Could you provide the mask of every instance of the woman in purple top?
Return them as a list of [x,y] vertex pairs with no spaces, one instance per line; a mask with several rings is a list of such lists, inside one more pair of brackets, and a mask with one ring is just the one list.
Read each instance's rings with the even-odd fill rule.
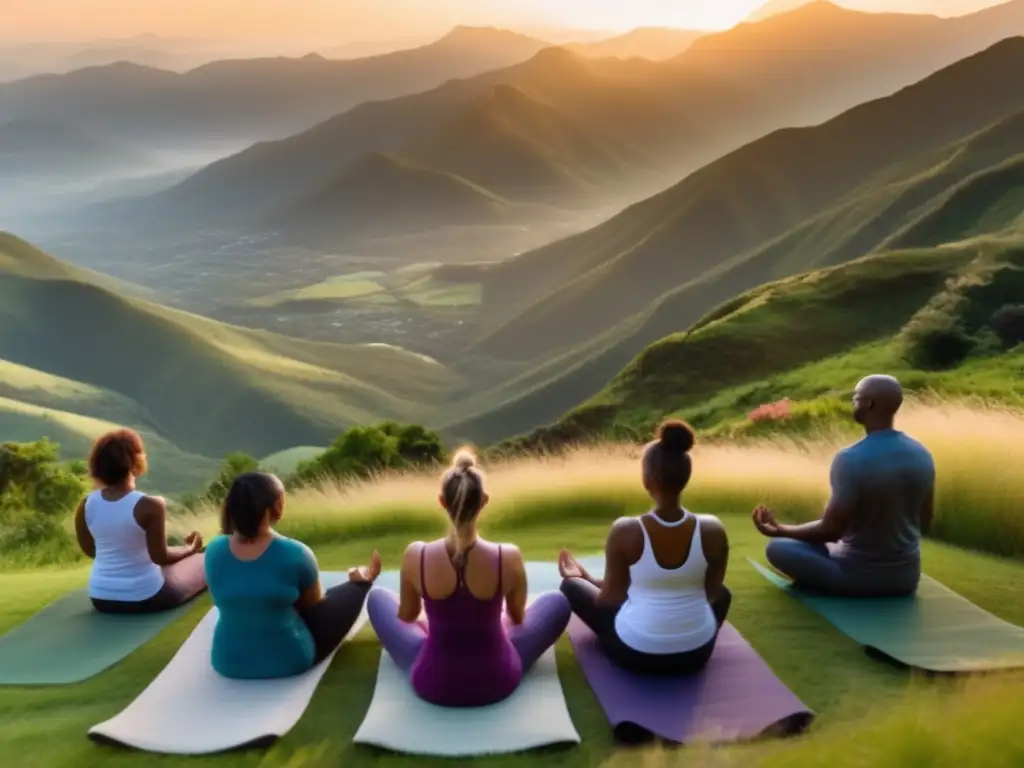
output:
[[[516,546],[487,542],[477,536],[476,521],[489,499],[473,454],[461,450],[442,480],[440,500],[452,523],[447,537],[430,543],[416,542],[407,547],[400,572],[401,596],[381,588],[372,589],[367,602],[368,616],[384,648],[400,668],[410,674],[412,686],[421,698],[436,705],[456,707],[484,706],[498,702],[515,692],[524,674],[564,631],[572,613],[567,599],[559,592],[544,593],[527,609],[527,579],[522,556]],[[418,621],[424,606],[427,620]]]

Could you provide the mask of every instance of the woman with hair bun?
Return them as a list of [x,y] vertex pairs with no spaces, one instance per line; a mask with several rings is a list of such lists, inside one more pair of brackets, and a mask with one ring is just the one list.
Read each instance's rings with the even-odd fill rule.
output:
[[361,613],[368,591],[382,569],[380,555],[373,551],[369,566],[350,569],[348,582],[322,590],[317,560],[309,547],[299,541],[279,535],[273,528],[284,515],[285,489],[278,477],[264,472],[248,472],[236,477],[224,501],[221,526],[223,535],[213,538],[206,552],[206,572],[213,601],[219,612],[213,638],[211,662],[214,670],[224,677],[242,679],[266,679],[283,678],[301,674],[327,658],[350,632]]
[[573,612],[590,628],[613,663],[636,673],[664,676],[696,673],[710,658],[731,603],[731,594],[724,584],[729,548],[725,528],[715,517],[695,515],[681,506],[680,498],[691,477],[692,465],[689,453],[694,444],[693,430],[682,421],[668,421],[661,425],[656,439],[646,446],[641,464],[644,488],[655,503],[655,509],[639,517],[621,518],[614,523],[606,542],[604,579],[595,578],[565,549],[559,557],[559,569],[563,579],[561,590],[570,602]]
[[163,611],[182,605],[206,588],[201,537],[197,531],[186,535],[184,546],[169,546],[166,536],[166,504],[163,498],[146,495],[136,489],[136,480],[147,471],[147,461],[143,441],[137,433],[124,429],[102,435],[93,446],[88,463],[90,475],[98,487],[80,503],[75,516],[76,537],[83,553],[94,561],[90,574],[88,592],[95,609],[105,613],[150,613]]
[[[449,516],[450,528],[447,537],[430,543],[414,542],[405,551],[400,576],[400,596],[379,587],[370,592],[367,605],[369,618],[381,642],[399,668],[409,674],[413,688],[421,698],[436,705],[458,707],[484,706],[503,700],[516,690],[524,674],[566,629],[571,613],[567,599],[558,592],[543,593],[527,608],[528,583],[522,555],[514,545],[486,542],[477,533],[477,519],[489,500],[475,456],[466,449],[457,453],[450,468],[442,477],[439,501]],[[425,606],[427,622],[417,621]]]

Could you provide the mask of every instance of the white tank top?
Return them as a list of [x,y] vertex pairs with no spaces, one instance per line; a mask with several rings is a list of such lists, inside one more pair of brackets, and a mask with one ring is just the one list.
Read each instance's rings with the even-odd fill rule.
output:
[[[717,632],[717,623],[706,595],[705,581],[707,562],[703,552],[699,518],[696,522],[688,557],[681,567],[667,570],[658,564],[646,529],[641,518],[637,518],[643,532],[644,548],[639,560],[630,567],[631,582],[626,599],[615,619],[616,632],[624,644],[639,652],[650,654],[675,654],[694,650],[710,642]],[[684,509],[681,521],[668,523],[652,513],[650,517],[664,527],[678,527],[694,515]]]
[[98,490],[87,496],[85,504],[85,522],[95,542],[95,557],[89,580],[89,596],[97,599],[130,602],[143,601],[157,594],[164,585],[162,568],[152,562],[148,550],[145,532],[134,517],[135,507],[144,494],[135,490],[116,502],[106,501]]

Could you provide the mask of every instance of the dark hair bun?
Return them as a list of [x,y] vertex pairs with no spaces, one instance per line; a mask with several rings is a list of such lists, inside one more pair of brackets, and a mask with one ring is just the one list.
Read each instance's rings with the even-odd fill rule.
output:
[[695,436],[691,427],[682,420],[665,421],[658,430],[658,442],[667,453],[683,454],[688,453],[695,444]]

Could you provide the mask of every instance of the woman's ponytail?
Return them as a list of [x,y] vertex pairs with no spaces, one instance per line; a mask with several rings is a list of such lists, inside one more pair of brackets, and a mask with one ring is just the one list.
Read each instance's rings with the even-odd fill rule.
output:
[[458,568],[463,567],[469,543],[466,541],[465,530],[475,519],[482,505],[483,489],[482,475],[477,468],[476,457],[469,449],[462,449],[456,453],[451,467],[445,475],[442,484],[442,489],[451,522],[451,532],[455,550],[452,557],[453,564]]

